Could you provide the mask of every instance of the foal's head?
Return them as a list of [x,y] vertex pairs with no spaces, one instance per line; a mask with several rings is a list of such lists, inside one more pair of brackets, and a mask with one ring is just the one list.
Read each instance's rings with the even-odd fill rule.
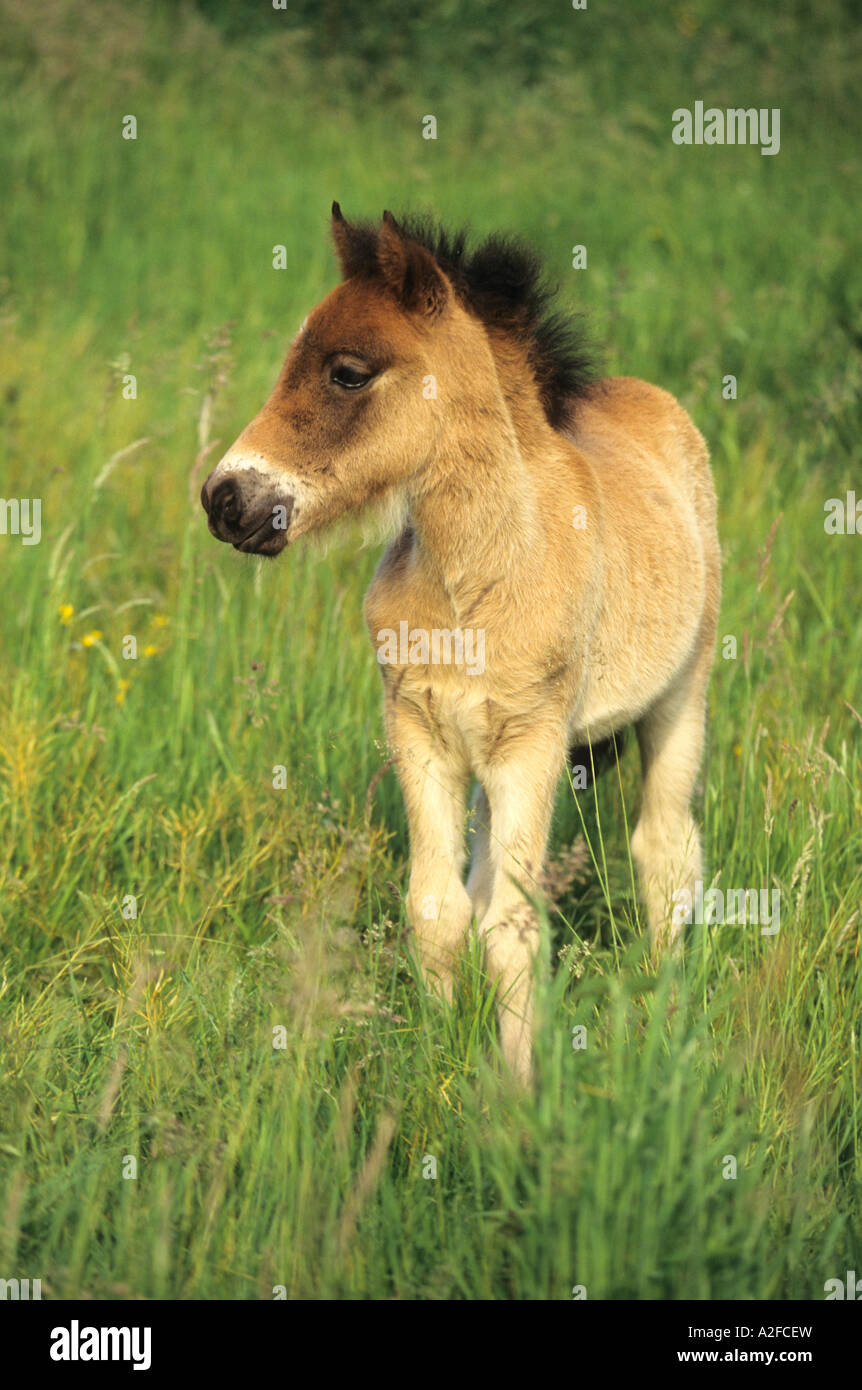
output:
[[463,344],[482,337],[482,330],[455,301],[450,283],[428,250],[404,234],[389,212],[378,229],[348,225],[334,203],[332,229],[345,280],[307,316],[292,345],[271,396],[207,479],[200,494],[213,534],[247,552],[274,556],[291,540],[375,499],[420,471],[432,453],[441,420],[428,401],[437,391],[441,360],[452,358],[446,343],[456,325]]
[[[504,400],[512,376],[522,377],[542,414],[555,426],[590,378],[585,352],[569,323],[545,311],[549,295],[536,258],[522,244],[494,236],[467,256],[464,235],[450,237],[422,222],[399,223],[387,212],[379,226],[350,225],[333,203],[332,230],[344,281],[309,314],[293,343],[272,394],[204,483],[201,496],[213,535],[243,551],[275,556],[290,541],[346,513],[420,486],[444,439],[463,438],[508,422]],[[503,367],[494,355],[503,340]]]

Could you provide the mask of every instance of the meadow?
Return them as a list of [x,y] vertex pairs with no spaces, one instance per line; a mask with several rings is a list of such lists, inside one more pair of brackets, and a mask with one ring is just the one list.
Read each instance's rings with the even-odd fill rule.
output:
[[[861,537],[827,532],[825,503],[862,489],[862,268],[858,232],[860,30],[839,0],[759,12],[743,3],[521,7],[380,5],[363,29],[362,6],[182,5],[0,1],[0,497],[41,499],[41,542],[0,534],[0,1279],[41,1277],[44,1297],[514,1299],[822,1298],[825,1281],[862,1267],[860,1072]],[[543,915],[547,950],[535,1093],[519,1093],[500,1069],[492,998],[476,951],[466,959],[452,1010],[422,992],[410,954],[403,909],[409,846],[399,792],[383,743],[378,672],[360,606],[380,551],[349,535],[324,554],[302,544],[271,563],[235,554],[211,538],[197,497],[202,479],[268,395],[297,324],[337,280],[326,226],[333,198],[350,218],[427,209],[448,223],[514,231],[537,244],[567,308],[584,314],[607,371],[641,376],[676,393],[710,443],[719,498],[724,592],[699,805],[710,883],[780,891],[780,928],[693,924],[683,960],[654,967],[646,953],[627,845],[640,794],[636,741],[588,794],[560,786]],[[674,145],[670,113],[695,102],[781,109],[781,148]],[[587,247],[587,269],[572,269],[572,246]]]

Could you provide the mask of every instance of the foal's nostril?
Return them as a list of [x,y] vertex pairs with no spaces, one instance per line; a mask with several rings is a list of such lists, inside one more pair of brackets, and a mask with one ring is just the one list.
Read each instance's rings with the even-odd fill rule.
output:
[[221,525],[229,531],[238,529],[242,516],[242,505],[239,488],[235,480],[228,478],[219,483],[211,494],[208,511],[212,523],[217,526]]

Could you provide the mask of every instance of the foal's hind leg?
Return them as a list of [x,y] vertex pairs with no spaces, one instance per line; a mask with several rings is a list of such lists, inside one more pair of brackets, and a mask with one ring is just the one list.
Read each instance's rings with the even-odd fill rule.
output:
[[703,875],[699,830],[691,814],[690,803],[701,761],[704,740],[707,682],[712,658],[711,641],[637,725],[644,777],[642,812],[630,844],[638,872],[654,949],[677,940],[681,932],[681,922],[674,920],[675,893],[683,889],[694,895],[695,882]]

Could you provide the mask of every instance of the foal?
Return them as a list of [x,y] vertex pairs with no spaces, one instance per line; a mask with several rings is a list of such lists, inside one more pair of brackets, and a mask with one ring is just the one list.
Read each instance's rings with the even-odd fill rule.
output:
[[[533,255],[518,243],[494,237],[476,250],[420,221],[351,226],[334,203],[331,225],[344,279],[304,320],[270,398],[209,476],[201,493],[212,534],[245,552],[275,556],[290,542],[368,504],[389,506],[397,528],[365,599],[365,616],[381,665],[386,730],[406,803],[412,856],[406,908],[427,978],[450,995],[453,967],[474,917],[498,988],[502,1051],[514,1072],[525,1081],[531,1074],[533,965],[540,937],[534,905],[557,787],[570,746],[592,744],[635,722],[643,765],[643,806],[631,843],[655,949],[677,937],[672,896],[702,876],[699,835],[689,809],[704,737],[706,691],[719,607],[720,569],[715,497],[704,439],[672,395],[634,378],[613,378],[590,384],[583,350],[570,324],[547,313],[548,293]],[[473,863],[464,884],[467,792],[477,779]]]

